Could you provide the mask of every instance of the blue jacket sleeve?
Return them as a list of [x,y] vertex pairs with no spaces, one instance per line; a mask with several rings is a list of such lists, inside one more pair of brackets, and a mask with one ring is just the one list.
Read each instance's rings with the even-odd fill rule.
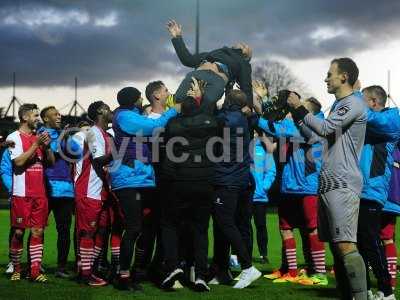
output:
[[367,122],[367,132],[371,133],[380,137],[383,137],[389,141],[397,141],[400,137],[400,113],[397,108],[393,108],[378,112],[368,109],[367,116],[368,117]]
[[0,164],[0,169],[1,179],[8,193],[11,194],[12,182],[12,176],[13,178],[12,169],[12,163],[9,151],[6,149],[3,153]]
[[273,155],[271,153],[267,153],[265,159],[265,165],[266,163],[265,170],[263,183],[263,187],[266,192],[269,190],[273,183],[275,179],[276,175],[276,167]]
[[[266,120],[262,118],[259,118],[258,124],[258,128],[259,127],[267,133],[277,138],[284,137],[292,137],[301,138],[301,137],[300,133],[295,124],[294,121],[293,121],[289,119],[285,119],[279,122],[271,122],[269,125],[269,121]],[[270,125],[271,124],[273,128],[273,130],[271,130]]]
[[177,111],[173,108],[165,112],[160,118],[156,119],[152,119],[141,115],[136,112],[132,111],[124,111],[119,114],[117,122],[121,129],[125,132],[132,135],[151,136],[155,128],[165,127],[169,119],[177,115]]

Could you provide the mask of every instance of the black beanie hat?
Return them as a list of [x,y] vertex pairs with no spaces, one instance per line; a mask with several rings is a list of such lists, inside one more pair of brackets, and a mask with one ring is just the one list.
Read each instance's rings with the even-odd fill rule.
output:
[[133,87],[125,87],[118,92],[117,97],[118,102],[120,106],[133,106],[139,98],[140,98],[141,94],[139,90]]

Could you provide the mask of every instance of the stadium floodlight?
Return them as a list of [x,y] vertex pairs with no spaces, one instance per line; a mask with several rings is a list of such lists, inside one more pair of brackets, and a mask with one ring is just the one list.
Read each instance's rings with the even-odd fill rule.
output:
[[[77,77],[75,77],[75,97],[71,107],[68,113],[69,116],[72,116],[77,117],[78,115],[78,109],[79,109],[84,113],[86,113],[85,109],[82,106],[78,101],[77,99],[78,81]],[[73,116],[72,113],[72,112],[74,112]]]
[[12,116],[14,119],[15,120],[17,116],[17,107],[21,106],[23,102],[19,100],[16,96],[16,74],[17,73],[13,72],[13,94],[10,102],[5,112],[4,117],[7,117],[11,109],[12,109]]

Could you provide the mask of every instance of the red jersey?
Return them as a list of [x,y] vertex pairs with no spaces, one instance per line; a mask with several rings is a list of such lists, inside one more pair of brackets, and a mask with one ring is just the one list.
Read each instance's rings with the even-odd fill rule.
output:
[[80,146],[83,152],[82,157],[75,165],[75,172],[74,176],[75,186],[75,193],[77,197],[85,197],[98,200],[105,200],[105,189],[103,181],[97,174],[93,167],[91,160],[104,155],[111,153],[108,134],[103,130],[96,126],[92,126],[86,136],[83,132],[77,133],[74,137],[74,139]]
[[[18,168],[13,165],[13,174],[12,195],[22,197],[42,197],[46,195],[44,178],[43,159],[43,151],[39,146],[26,165],[26,166]],[[11,161],[18,157],[29,149],[36,140],[37,136],[34,133],[28,134],[17,130],[10,134],[6,139],[15,142],[15,147],[9,147]]]

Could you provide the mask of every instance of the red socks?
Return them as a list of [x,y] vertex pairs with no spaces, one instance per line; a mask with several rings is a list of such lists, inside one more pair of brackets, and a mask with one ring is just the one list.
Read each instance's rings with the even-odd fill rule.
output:
[[387,259],[388,269],[391,276],[391,283],[392,287],[396,287],[396,282],[397,262],[397,256],[396,245],[393,243],[388,244],[384,245],[386,257]]
[[325,274],[326,273],[325,260],[325,250],[324,243],[320,241],[317,234],[310,234],[309,237],[310,249],[315,271],[317,273],[321,273]]
[[297,275],[297,266],[296,247],[296,242],[294,238],[288,238],[290,239],[283,240],[283,245],[288,265],[288,272],[292,277],[296,277]]
[[116,267],[117,272],[119,272],[119,259],[120,253],[121,235],[119,234],[112,234],[111,237],[111,262],[114,267]]
[[82,276],[86,277],[91,275],[91,270],[94,253],[94,243],[93,238],[82,237],[80,240],[79,247],[80,256],[81,260],[81,272]]
[[11,257],[14,268],[14,272],[21,272],[21,259],[23,252],[23,238],[21,237],[16,237],[16,235],[14,234],[11,241],[10,250]]
[[31,271],[31,278],[33,279],[37,277],[40,273],[40,268],[42,260],[43,250],[43,237],[36,237],[32,235],[30,238],[29,249],[30,253]]
[[103,247],[104,247],[105,237],[101,232],[104,232],[101,230],[98,231],[100,232],[96,234],[95,239],[94,251],[92,259],[92,264],[99,258],[102,253]]

